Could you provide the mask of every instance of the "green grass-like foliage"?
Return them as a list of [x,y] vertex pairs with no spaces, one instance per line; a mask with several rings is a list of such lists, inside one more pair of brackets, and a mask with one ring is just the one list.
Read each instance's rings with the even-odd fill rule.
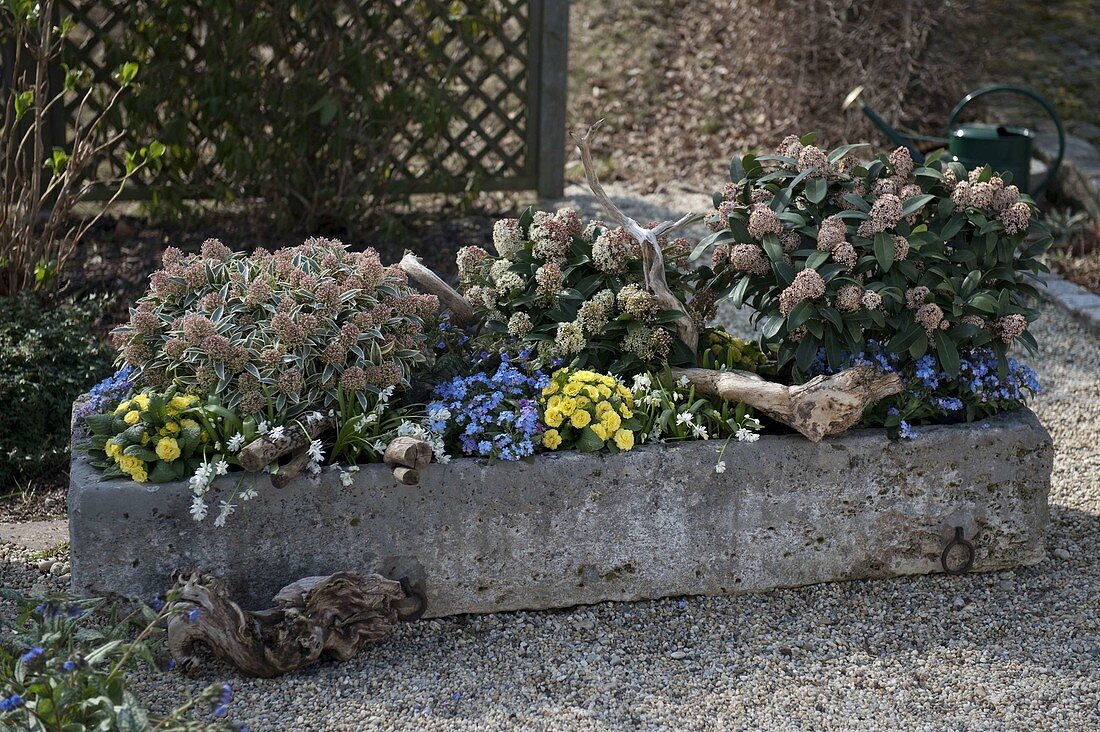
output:
[[[118,619],[103,600],[28,599],[4,590],[5,600],[16,603],[17,616],[2,623],[4,632],[0,644],[0,726],[4,729],[77,732],[91,731],[142,732],[155,729],[170,732],[234,732],[240,726],[226,721],[202,722],[191,718],[191,711],[206,704],[218,716],[226,716],[232,691],[227,684],[211,684],[198,696],[185,702],[161,718],[150,714],[127,687],[126,672],[143,663],[155,668],[161,665],[156,656],[164,631],[157,628],[171,614],[177,612],[170,603],[157,603],[159,610],[143,606]],[[104,622],[93,621],[93,615],[101,615]]]
[[848,145],[828,153],[812,146],[812,136],[786,138],[774,155],[736,157],[730,165],[731,183],[713,197],[717,211],[709,220],[715,233],[702,241],[697,253],[713,246],[712,267],[701,271],[699,288],[753,307],[762,332],[762,343],[777,356],[780,367],[792,366],[795,380],[802,380],[821,349],[832,368],[840,368],[851,355],[866,352],[872,339],[909,363],[933,351],[948,374],[958,374],[960,350],[990,346],[1003,364],[1010,343],[1017,340],[1032,351],[1037,344],[1025,327],[1034,319],[1039,274],[1047,270],[1039,258],[1051,244],[1034,214],[1034,202],[1011,185],[1011,178],[986,169],[967,171],[957,162],[946,163],[934,154],[918,167],[902,147],[863,165],[852,153],[858,146]]
[[102,303],[94,301],[76,304],[45,305],[32,295],[0,299],[0,404],[6,405],[0,412],[0,485],[9,488],[12,481],[29,480],[64,462],[68,454],[70,417],[73,400],[87,388],[112,372],[110,354],[92,332],[90,325]]

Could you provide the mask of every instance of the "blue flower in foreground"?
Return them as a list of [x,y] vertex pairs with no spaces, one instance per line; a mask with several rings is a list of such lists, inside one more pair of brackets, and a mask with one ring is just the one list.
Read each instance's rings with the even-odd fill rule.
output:
[[901,420],[899,427],[899,436],[903,439],[916,439],[918,435],[911,427],[907,421]]
[[66,671],[70,671],[68,672],[74,671],[77,667],[76,661],[70,659],[62,663],[62,668]]
[[31,664],[44,655],[44,649],[40,646],[35,646],[21,656],[21,662],[25,665]]
[[200,608],[194,608],[186,613],[186,618],[187,622],[192,623],[197,622],[201,614]]
[[19,694],[15,694],[0,700],[0,711],[5,712],[10,711],[23,705],[23,699]]
[[523,360],[502,354],[500,364],[494,373],[478,373],[464,377],[458,377],[437,386],[434,392],[436,400],[428,405],[429,426],[434,432],[453,435],[464,454],[512,461],[534,454],[534,438],[543,431],[543,426],[538,416],[537,396],[550,380],[541,371],[530,374],[512,364]]
[[89,400],[83,404],[76,415],[82,419],[92,414],[103,412],[121,400],[133,389],[138,374],[133,367],[126,365],[114,374],[95,385],[89,392]]

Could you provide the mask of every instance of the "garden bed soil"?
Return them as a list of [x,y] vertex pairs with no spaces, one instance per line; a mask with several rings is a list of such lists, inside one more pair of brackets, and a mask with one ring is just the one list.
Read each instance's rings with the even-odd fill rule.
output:
[[356,251],[374,246],[385,264],[397,264],[406,249],[414,250],[428,266],[445,278],[456,277],[455,256],[458,249],[469,244],[486,245],[490,242],[493,222],[508,214],[486,211],[457,213],[447,207],[408,213],[395,213],[355,231],[320,231],[308,233],[266,232],[258,230],[250,216],[227,214],[209,218],[189,227],[158,226],[141,217],[106,217],[85,237],[66,270],[65,295],[71,297],[105,293],[112,296],[111,303],[103,311],[97,327],[104,334],[128,317],[128,308],[148,289],[150,273],[161,267],[162,253],[167,246],[174,246],[188,253],[198,252],[203,241],[215,237],[234,250],[249,251],[261,246],[270,250],[301,244],[309,235],[326,236],[340,240]]
[[[427,467],[418,486],[398,485],[384,465],[367,465],[346,488],[336,468],[326,469],[318,479],[298,478],[282,489],[272,488],[267,475],[256,476],[259,497],[241,505],[224,528],[189,517],[190,489],[186,481],[156,486],[124,481],[102,482],[85,453],[74,453],[69,503],[73,590],[78,596],[105,593],[148,597],[165,591],[174,569],[197,569],[221,578],[246,607],[267,607],[277,589],[302,577],[350,569],[408,578],[426,594],[429,616],[562,607],[606,601],[751,592],[830,581],[942,572],[941,554],[958,527],[974,547],[973,571],[998,570],[1042,561],[1053,450],[1050,436],[1030,411],[1025,408],[978,423],[921,427],[919,440],[890,442],[882,429],[858,430],[815,444],[795,435],[764,436],[756,443],[731,443],[724,457],[728,470],[718,475],[714,468],[720,441],[645,446],[618,455],[569,452],[539,456],[530,462],[486,464],[469,458]],[[208,499],[214,506],[235,489],[242,475],[218,478]]]

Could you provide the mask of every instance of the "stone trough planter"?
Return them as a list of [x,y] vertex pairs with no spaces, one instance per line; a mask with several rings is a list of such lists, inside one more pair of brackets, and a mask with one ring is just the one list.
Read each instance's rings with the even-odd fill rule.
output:
[[[973,571],[996,570],[1041,561],[1053,451],[1051,439],[1034,414],[1025,409],[976,424],[923,427],[918,440],[890,442],[881,430],[861,430],[815,444],[797,436],[765,436],[756,443],[732,443],[726,453],[727,472],[715,474],[716,441],[642,447],[621,455],[565,453],[538,457],[534,462],[487,465],[467,458],[427,468],[418,487],[398,485],[383,466],[366,466],[346,488],[334,470],[275,490],[266,475],[258,477],[260,497],[242,506],[223,529],[190,519],[187,483],[164,484],[156,488],[125,481],[102,482],[82,452],[74,451],[69,502],[73,589],[79,595],[107,593],[148,597],[164,591],[174,568],[196,568],[222,578],[247,607],[267,607],[278,588],[301,577],[351,568],[409,578],[427,594],[428,616],[561,607],[604,601],[752,592],[831,581],[941,572],[941,553],[959,526],[974,548]],[[236,484],[233,474],[216,482],[212,505]]]

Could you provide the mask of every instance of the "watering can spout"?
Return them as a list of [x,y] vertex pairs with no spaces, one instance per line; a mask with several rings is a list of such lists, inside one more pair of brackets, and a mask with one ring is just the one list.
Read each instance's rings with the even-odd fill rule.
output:
[[912,143],[909,139],[891,126],[862,100],[863,86],[858,86],[847,95],[841,109],[849,109],[857,104],[865,116],[883,132],[894,143],[908,149],[913,159],[919,164],[923,164],[924,156]]

